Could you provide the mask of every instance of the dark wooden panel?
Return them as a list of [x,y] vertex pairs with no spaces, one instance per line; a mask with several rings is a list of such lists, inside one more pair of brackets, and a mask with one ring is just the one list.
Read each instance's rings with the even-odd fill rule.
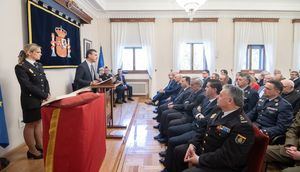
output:
[[53,0],[57,3],[63,6],[71,12],[73,13],[81,19],[81,23],[86,24],[90,24],[93,19],[92,17],[91,17],[80,8],[74,1],[75,0]]
[[300,23],[300,19],[294,19],[293,18],[292,23]]
[[235,18],[234,17],[233,22],[279,22],[279,18]]

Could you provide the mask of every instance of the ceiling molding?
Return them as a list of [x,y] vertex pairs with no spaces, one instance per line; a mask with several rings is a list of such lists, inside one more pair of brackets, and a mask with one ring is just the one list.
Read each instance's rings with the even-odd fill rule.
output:
[[[260,11],[197,11],[195,15],[192,17],[197,18],[285,18],[289,19],[300,18],[300,12],[294,12],[276,11],[272,12]],[[130,11],[126,12],[114,11],[108,11],[98,16],[100,18],[188,18],[187,14],[183,11],[167,11],[169,12],[163,11]]]
[[[277,4],[272,2],[272,4],[268,6],[263,6],[255,10],[248,10],[253,7],[246,9],[239,9],[242,3],[236,3],[232,5],[225,4],[226,2],[231,0],[215,0],[210,3],[210,9],[205,5],[200,9],[196,13],[194,17],[197,18],[261,18],[287,18],[289,19],[300,18],[300,11],[297,5],[296,5],[291,8],[291,5],[285,6],[282,4],[279,5],[283,8],[280,10],[269,10],[271,9],[275,9],[274,6],[279,6],[278,4],[279,0],[277,2]],[[159,18],[188,18],[187,13],[175,3],[172,6],[173,0],[169,0],[161,4],[171,3],[171,5],[165,6],[165,10],[147,10],[139,9],[138,6],[134,6],[137,10],[129,10],[123,5],[121,10],[110,10],[109,5],[111,5],[111,0],[75,0],[87,13],[95,18]],[[251,0],[256,4],[260,2],[259,0]],[[129,0],[122,0],[123,4]],[[227,9],[224,7],[232,7]],[[153,2],[151,1],[144,1],[147,2]],[[126,3],[126,7],[128,4]]]
[[218,18],[193,18],[191,21],[190,18],[172,18],[172,22],[174,23],[177,22],[218,22]]

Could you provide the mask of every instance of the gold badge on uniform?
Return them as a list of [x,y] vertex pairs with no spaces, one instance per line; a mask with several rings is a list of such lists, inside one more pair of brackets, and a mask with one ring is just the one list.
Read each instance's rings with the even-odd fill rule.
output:
[[215,112],[214,114],[212,114],[210,118],[212,119],[213,118],[217,115],[216,114]]
[[246,137],[243,136],[239,134],[238,133],[235,139],[235,142],[238,144],[244,144],[246,140]]

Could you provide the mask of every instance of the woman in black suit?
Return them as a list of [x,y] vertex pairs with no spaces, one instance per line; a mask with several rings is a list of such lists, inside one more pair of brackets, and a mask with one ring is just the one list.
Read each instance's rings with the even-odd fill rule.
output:
[[49,98],[49,85],[41,63],[35,62],[40,59],[41,55],[41,47],[36,44],[28,44],[24,46],[24,50],[21,51],[19,55],[19,61],[15,68],[15,72],[19,83],[21,88],[21,103],[23,114],[23,121],[25,124],[24,132],[23,133],[25,141],[29,149],[27,153],[27,159],[39,159],[43,158],[42,151],[42,135],[41,114],[40,110],[42,101]]

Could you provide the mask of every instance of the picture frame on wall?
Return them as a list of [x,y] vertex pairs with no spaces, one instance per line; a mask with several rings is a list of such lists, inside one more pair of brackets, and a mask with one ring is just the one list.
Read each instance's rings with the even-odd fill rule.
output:
[[83,41],[83,56],[85,56],[87,51],[88,50],[92,48],[92,41],[84,38]]

